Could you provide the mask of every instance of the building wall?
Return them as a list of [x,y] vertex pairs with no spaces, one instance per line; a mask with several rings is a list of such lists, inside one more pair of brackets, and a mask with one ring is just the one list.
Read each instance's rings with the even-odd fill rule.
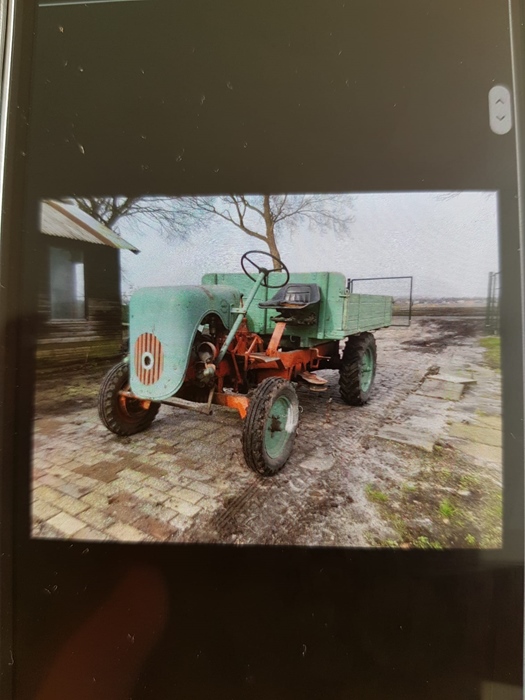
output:
[[[38,326],[37,359],[38,364],[60,364],[112,357],[119,354],[122,341],[122,329],[120,283],[120,269],[119,250],[106,246],[41,235],[41,254],[42,264],[40,268],[38,306],[39,322]],[[50,247],[59,247],[75,252],[82,252],[84,264],[85,304],[85,318],[56,320],[51,319],[50,276]]]

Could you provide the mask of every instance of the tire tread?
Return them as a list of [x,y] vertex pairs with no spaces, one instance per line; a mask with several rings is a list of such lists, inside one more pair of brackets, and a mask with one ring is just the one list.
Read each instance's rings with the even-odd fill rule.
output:
[[[357,335],[348,337],[343,353],[340,370],[339,386],[342,399],[349,405],[358,406],[366,404],[369,399],[370,393],[372,389],[375,376],[377,353],[375,339],[371,333],[366,332]],[[369,389],[365,392],[361,389],[360,380],[360,369],[361,359],[368,348],[371,348],[373,353],[374,367],[374,371]]]
[[297,402],[295,391],[289,382],[280,377],[270,377],[262,381],[249,404],[242,435],[243,452],[247,465],[255,472],[263,476],[270,476],[276,474],[284,465],[293,447],[293,438],[295,434],[291,437],[289,446],[285,452],[286,456],[282,464],[274,468],[265,460],[264,445],[264,437],[268,412],[277,397],[285,387],[290,388]]
[[149,407],[136,421],[123,421],[118,410],[118,394],[129,381],[129,363],[121,362],[110,369],[102,381],[98,397],[98,411],[101,421],[107,429],[119,436],[128,436],[143,431],[151,425],[160,408],[160,404],[152,401]]

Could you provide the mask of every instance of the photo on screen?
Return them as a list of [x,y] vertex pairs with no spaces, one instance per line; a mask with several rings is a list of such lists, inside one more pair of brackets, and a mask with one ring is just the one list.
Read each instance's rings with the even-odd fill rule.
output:
[[240,195],[173,197],[79,197],[40,201],[37,364],[33,444],[31,532],[34,538],[103,541],[421,549],[501,548],[502,544],[502,423],[499,303],[498,197],[493,191],[399,193]]

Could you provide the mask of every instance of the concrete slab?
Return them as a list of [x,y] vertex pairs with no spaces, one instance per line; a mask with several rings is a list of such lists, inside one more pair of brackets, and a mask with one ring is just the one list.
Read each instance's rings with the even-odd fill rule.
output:
[[467,402],[465,402],[464,407],[469,410],[472,417],[476,419],[476,422],[480,422],[476,415],[477,411],[481,410],[487,417],[501,419],[501,400],[497,401],[488,401],[485,399],[478,397],[473,397]]
[[497,430],[483,425],[467,424],[460,423],[451,425],[449,431],[450,436],[466,439],[471,442],[498,447],[501,447],[502,443],[502,435],[501,430]]
[[417,394],[450,401],[459,401],[463,393],[465,384],[433,379],[431,377],[427,377],[417,392]]
[[454,375],[447,373],[441,373],[434,375],[428,375],[425,380],[434,381],[443,381],[452,383],[463,384],[475,384],[477,380],[472,377],[463,376],[459,375]]
[[440,366],[439,374],[433,375],[428,376],[444,376],[446,375],[451,376],[458,378],[469,379],[475,379],[475,374],[473,370],[463,365],[463,361],[461,361],[461,365],[455,364],[449,364]]
[[427,396],[416,393],[410,393],[400,405],[400,408],[409,416],[416,416],[435,417],[445,413],[448,407],[447,404],[441,401],[429,401]]
[[475,416],[475,423],[483,425],[493,429],[501,431],[502,429],[502,420],[501,416],[491,415],[484,416]]
[[425,451],[431,453],[434,447],[435,436],[429,433],[425,433],[417,429],[404,426],[397,426],[385,426],[379,430],[376,436],[382,439],[409,445]]
[[[437,400],[433,397],[417,392],[408,395],[400,404],[395,413],[396,422],[385,425],[378,431],[377,436],[383,439],[410,445],[428,452],[432,452],[436,441],[443,433],[446,423],[447,414],[450,404],[446,401]],[[463,384],[450,386],[458,386],[462,389]]]
[[502,466],[502,449],[499,447],[471,442],[458,443],[454,447],[459,451],[476,459],[486,462],[490,462],[499,466]]

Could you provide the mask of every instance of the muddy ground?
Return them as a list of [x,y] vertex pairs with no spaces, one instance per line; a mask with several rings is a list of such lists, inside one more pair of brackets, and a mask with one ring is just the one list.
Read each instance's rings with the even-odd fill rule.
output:
[[[100,426],[96,413],[97,389],[108,363],[41,373],[37,384],[35,434],[35,494],[42,493],[44,506],[34,511],[33,532],[36,537],[64,536],[57,510],[66,482],[77,486],[78,503],[90,504],[70,511],[78,523],[69,536],[80,539],[129,539],[153,541],[368,547],[372,546],[412,548],[497,547],[501,545],[501,463],[461,451],[447,433],[449,424],[487,415],[496,420],[500,411],[499,373],[488,367],[479,341],[483,333],[482,319],[415,319],[410,328],[392,328],[377,332],[378,364],[375,386],[368,406],[349,408],[339,397],[337,372],[320,372],[328,381],[328,390],[320,394],[300,387],[301,419],[293,453],[283,472],[266,480],[251,473],[244,464],[240,439],[243,426],[235,413],[220,408],[209,418],[182,410],[163,407],[150,431],[121,441]],[[417,392],[426,375],[440,371],[465,370],[477,377],[459,402],[450,402],[451,417],[430,452],[377,437],[379,429],[404,421],[410,408],[409,397]],[[101,465],[116,460],[112,478],[100,479]],[[145,479],[150,490],[133,486],[134,480]],[[96,510],[96,524],[86,515]],[[97,461],[97,454],[104,453],[106,462]],[[162,490],[168,488],[173,505]],[[60,430],[68,438],[60,443]]]

